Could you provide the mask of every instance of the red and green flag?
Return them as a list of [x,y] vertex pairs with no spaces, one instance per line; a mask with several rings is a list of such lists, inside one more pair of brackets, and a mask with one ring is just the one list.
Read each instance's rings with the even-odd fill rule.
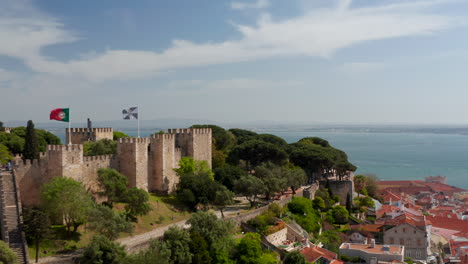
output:
[[54,120],[66,122],[69,122],[69,116],[70,118],[69,112],[69,108],[59,108],[52,110],[50,113],[50,120]]

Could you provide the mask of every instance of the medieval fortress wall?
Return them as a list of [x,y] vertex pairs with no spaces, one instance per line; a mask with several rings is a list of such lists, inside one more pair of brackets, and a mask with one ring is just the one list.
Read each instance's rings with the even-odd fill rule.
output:
[[[99,190],[97,182],[97,171],[101,168],[112,168],[117,170],[128,177],[130,187],[137,187],[149,191],[168,193],[174,191],[178,182],[178,177],[173,169],[177,168],[182,157],[192,157],[196,160],[205,160],[211,167],[212,136],[210,128],[190,128],[188,129],[170,129],[168,134],[159,134],[146,138],[121,138],[117,143],[117,154],[113,155],[91,156],[84,156],[82,143],[89,140],[90,134],[87,129],[71,129],[72,145],[49,145],[46,153],[41,154],[41,159],[32,161],[15,159],[14,168],[19,186],[22,200],[25,205],[34,205],[39,203],[40,193],[40,186],[55,177],[69,177],[81,182],[94,194]],[[91,137],[96,140],[105,138],[112,139],[113,128],[92,128]]]

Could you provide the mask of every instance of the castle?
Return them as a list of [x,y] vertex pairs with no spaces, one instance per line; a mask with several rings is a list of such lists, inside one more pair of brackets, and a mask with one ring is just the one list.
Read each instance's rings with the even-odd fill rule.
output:
[[18,183],[23,204],[28,205],[34,205],[39,203],[40,193],[40,186],[55,177],[68,177],[83,183],[86,188],[93,194],[100,190],[97,183],[97,171],[101,168],[113,168],[128,177],[130,187],[137,187],[147,191],[169,193],[174,191],[178,182],[178,177],[173,169],[177,168],[182,157],[192,157],[196,160],[206,161],[211,168],[212,146],[212,133],[210,128],[169,129],[167,134],[157,134],[144,138],[121,138],[117,143],[117,151],[115,155],[83,156],[83,143],[89,140],[113,139],[113,128],[73,128],[67,131],[67,143],[70,138],[72,145],[48,145],[46,153],[41,153],[40,159],[31,161],[27,160],[15,159],[13,169]]

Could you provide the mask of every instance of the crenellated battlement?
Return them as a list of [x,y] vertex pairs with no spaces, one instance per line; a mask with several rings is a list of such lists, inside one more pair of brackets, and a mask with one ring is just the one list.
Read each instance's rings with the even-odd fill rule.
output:
[[32,166],[34,167],[38,167],[41,164],[42,160],[35,159],[31,161],[32,160],[25,160],[19,159],[21,160],[13,160],[12,162],[13,166],[19,169]]
[[48,145],[47,147],[47,151],[49,152],[62,151],[60,152],[69,151],[83,151],[83,145],[81,144],[73,144],[71,145]]
[[[66,130],[67,134],[70,131],[72,133],[87,133],[89,132],[89,128],[70,128],[70,130],[67,127]],[[113,132],[113,128],[107,127],[109,128],[92,128],[92,132],[99,132],[104,133]]]
[[168,133],[171,134],[208,134],[212,133],[211,130],[211,128],[186,128],[182,129],[179,128],[175,129],[168,129]]
[[[47,152],[40,152],[39,154],[39,158],[42,159],[46,158],[47,156]],[[20,154],[15,154],[13,158],[13,160],[20,160],[22,159],[22,155]]]
[[175,139],[175,134],[154,134],[156,135],[151,135],[151,142],[153,142],[159,140],[170,140]]
[[83,158],[83,162],[89,162],[98,161],[111,160],[115,159],[115,156],[113,155],[100,155],[96,156],[84,156]]
[[120,138],[118,143],[121,144],[148,144],[149,142],[149,138]]

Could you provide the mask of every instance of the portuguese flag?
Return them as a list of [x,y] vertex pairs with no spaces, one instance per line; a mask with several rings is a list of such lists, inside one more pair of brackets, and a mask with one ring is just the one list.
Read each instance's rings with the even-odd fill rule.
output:
[[50,113],[50,120],[54,120],[66,122],[69,122],[69,108],[59,108],[52,110]]

